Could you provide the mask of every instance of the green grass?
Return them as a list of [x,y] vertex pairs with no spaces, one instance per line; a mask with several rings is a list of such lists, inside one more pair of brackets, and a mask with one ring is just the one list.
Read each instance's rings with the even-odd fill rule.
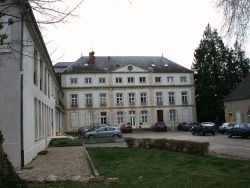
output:
[[[180,153],[170,152],[155,149],[139,148],[87,148],[88,151],[100,175],[106,177],[118,177],[120,181],[120,184],[106,185],[89,185],[84,187],[91,187],[95,188],[104,187],[117,187],[121,188],[138,187],[143,188],[180,187],[195,188],[199,187],[206,188],[216,187],[223,188],[237,187],[238,188],[245,188],[250,187],[250,162],[209,156],[197,156]],[[59,187],[64,188],[71,187],[69,188],[80,187],[80,184],[65,183],[63,184],[54,184],[44,185],[41,187]]]

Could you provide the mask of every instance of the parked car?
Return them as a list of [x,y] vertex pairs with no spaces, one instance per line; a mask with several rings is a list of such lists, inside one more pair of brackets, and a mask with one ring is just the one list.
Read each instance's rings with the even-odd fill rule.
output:
[[88,132],[89,131],[91,126],[82,126],[78,128],[78,133],[79,137],[83,136],[85,132]]
[[86,132],[84,137],[87,138],[111,138],[109,137],[117,138],[122,137],[122,135],[121,131],[118,127],[110,126],[104,126],[106,127],[101,127],[95,130],[92,130],[88,132]]
[[194,126],[191,130],[191,132],[193,135],[197,133],[204,136],[207,133],[211,133],[213,136],[215,133],[215,124],[211,122],[201,122],[203,123],[199,123],[199,124]]
[[127,125],[123,124],[120,128],[121,132],[124,133],[132,133],[132,126],[129,124],[125,124]]
[[199,124],[198,122],[188,122],[190,123],[186,122],[182,122],[177,125],[177,130],[182,131],[186,131],[191,130],[192,127]]
[[241,124],[236,124],[233,128],[228,130],[227,134],[229,138],[232,138],[233,136],[237,136],[245,138],[248,138],[250,135],[250,123],[239,123]]
[[233,128],[236,123],[234,122],[225,122],[227,123],[223,123],[220,127],[219,125],[219,132],[222,134],[227,133],[228,130],[232,128]]
[[159,132],[157,131],[163,131],[167,132],[167,126],[165,122],[156,122],[153,128],[153,131]]

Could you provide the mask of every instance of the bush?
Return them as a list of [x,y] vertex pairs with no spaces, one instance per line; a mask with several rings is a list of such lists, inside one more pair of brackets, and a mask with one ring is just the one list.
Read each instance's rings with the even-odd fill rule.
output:
[[4,139],[2,134],[0,130],[0,170],[0,187],[17,188],[28,188],[29,186],[27,185],[25,180],[21,179],[15,171],[13,166],[11,162],[9,160],[7,155],[3,150],[2,144],[3,144]]
[[149,148],[153,148],[165,150],[170,151],[182,152],[185,153],[199,155],[204,155],[208,153],[209,145],[209,143],[207,142],[203,142],[187,141],[183,140],[165,139],[153,139],[147,138],[141,139],[129,138],[125,138],[125,140],[127,144],[128,147],[132,147]]
[[128,147],[133,148],[131,147],[135,147],[135,138],[132,138],[128,137],[124,139],[126,140],[125,141]]

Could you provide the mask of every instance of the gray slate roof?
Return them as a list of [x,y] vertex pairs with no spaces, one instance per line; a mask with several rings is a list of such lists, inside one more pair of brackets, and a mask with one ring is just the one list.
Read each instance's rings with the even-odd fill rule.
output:
[[[192,71],[178,64],[163,57],[153,56],[97,56],[96,55],[94,64],[88,64],[89,58],[88,56],[84,56],[80,58],[61,73],[63,74],[82,73],[89,73],[91,72],[96,73],[111,72],[127,65],[133,65],[138,67],[150,71],[148,72],[165,73],[192,73]],[[152,66],[153,63],[156,66]]]
[[250,73],[242,82],[238,84],[238,85],[224,100],[225,102],[229,101],[238,100],[246,99],[250,99]]

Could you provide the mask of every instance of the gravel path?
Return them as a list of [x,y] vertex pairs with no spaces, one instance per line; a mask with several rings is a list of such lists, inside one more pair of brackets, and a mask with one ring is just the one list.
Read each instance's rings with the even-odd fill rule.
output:
[[47,149],[48,153],[46,154],[41,154],[37,155],[35,159],[21,170],[16,172],[20,175],[20,177],[28,181],[37,182],[50,182],[68,180],[84,182],[87,182],[89,179],[95,177],[89,163],[89,161],[85,152],[85,147],[81,146],[76,147],[52,147]]

